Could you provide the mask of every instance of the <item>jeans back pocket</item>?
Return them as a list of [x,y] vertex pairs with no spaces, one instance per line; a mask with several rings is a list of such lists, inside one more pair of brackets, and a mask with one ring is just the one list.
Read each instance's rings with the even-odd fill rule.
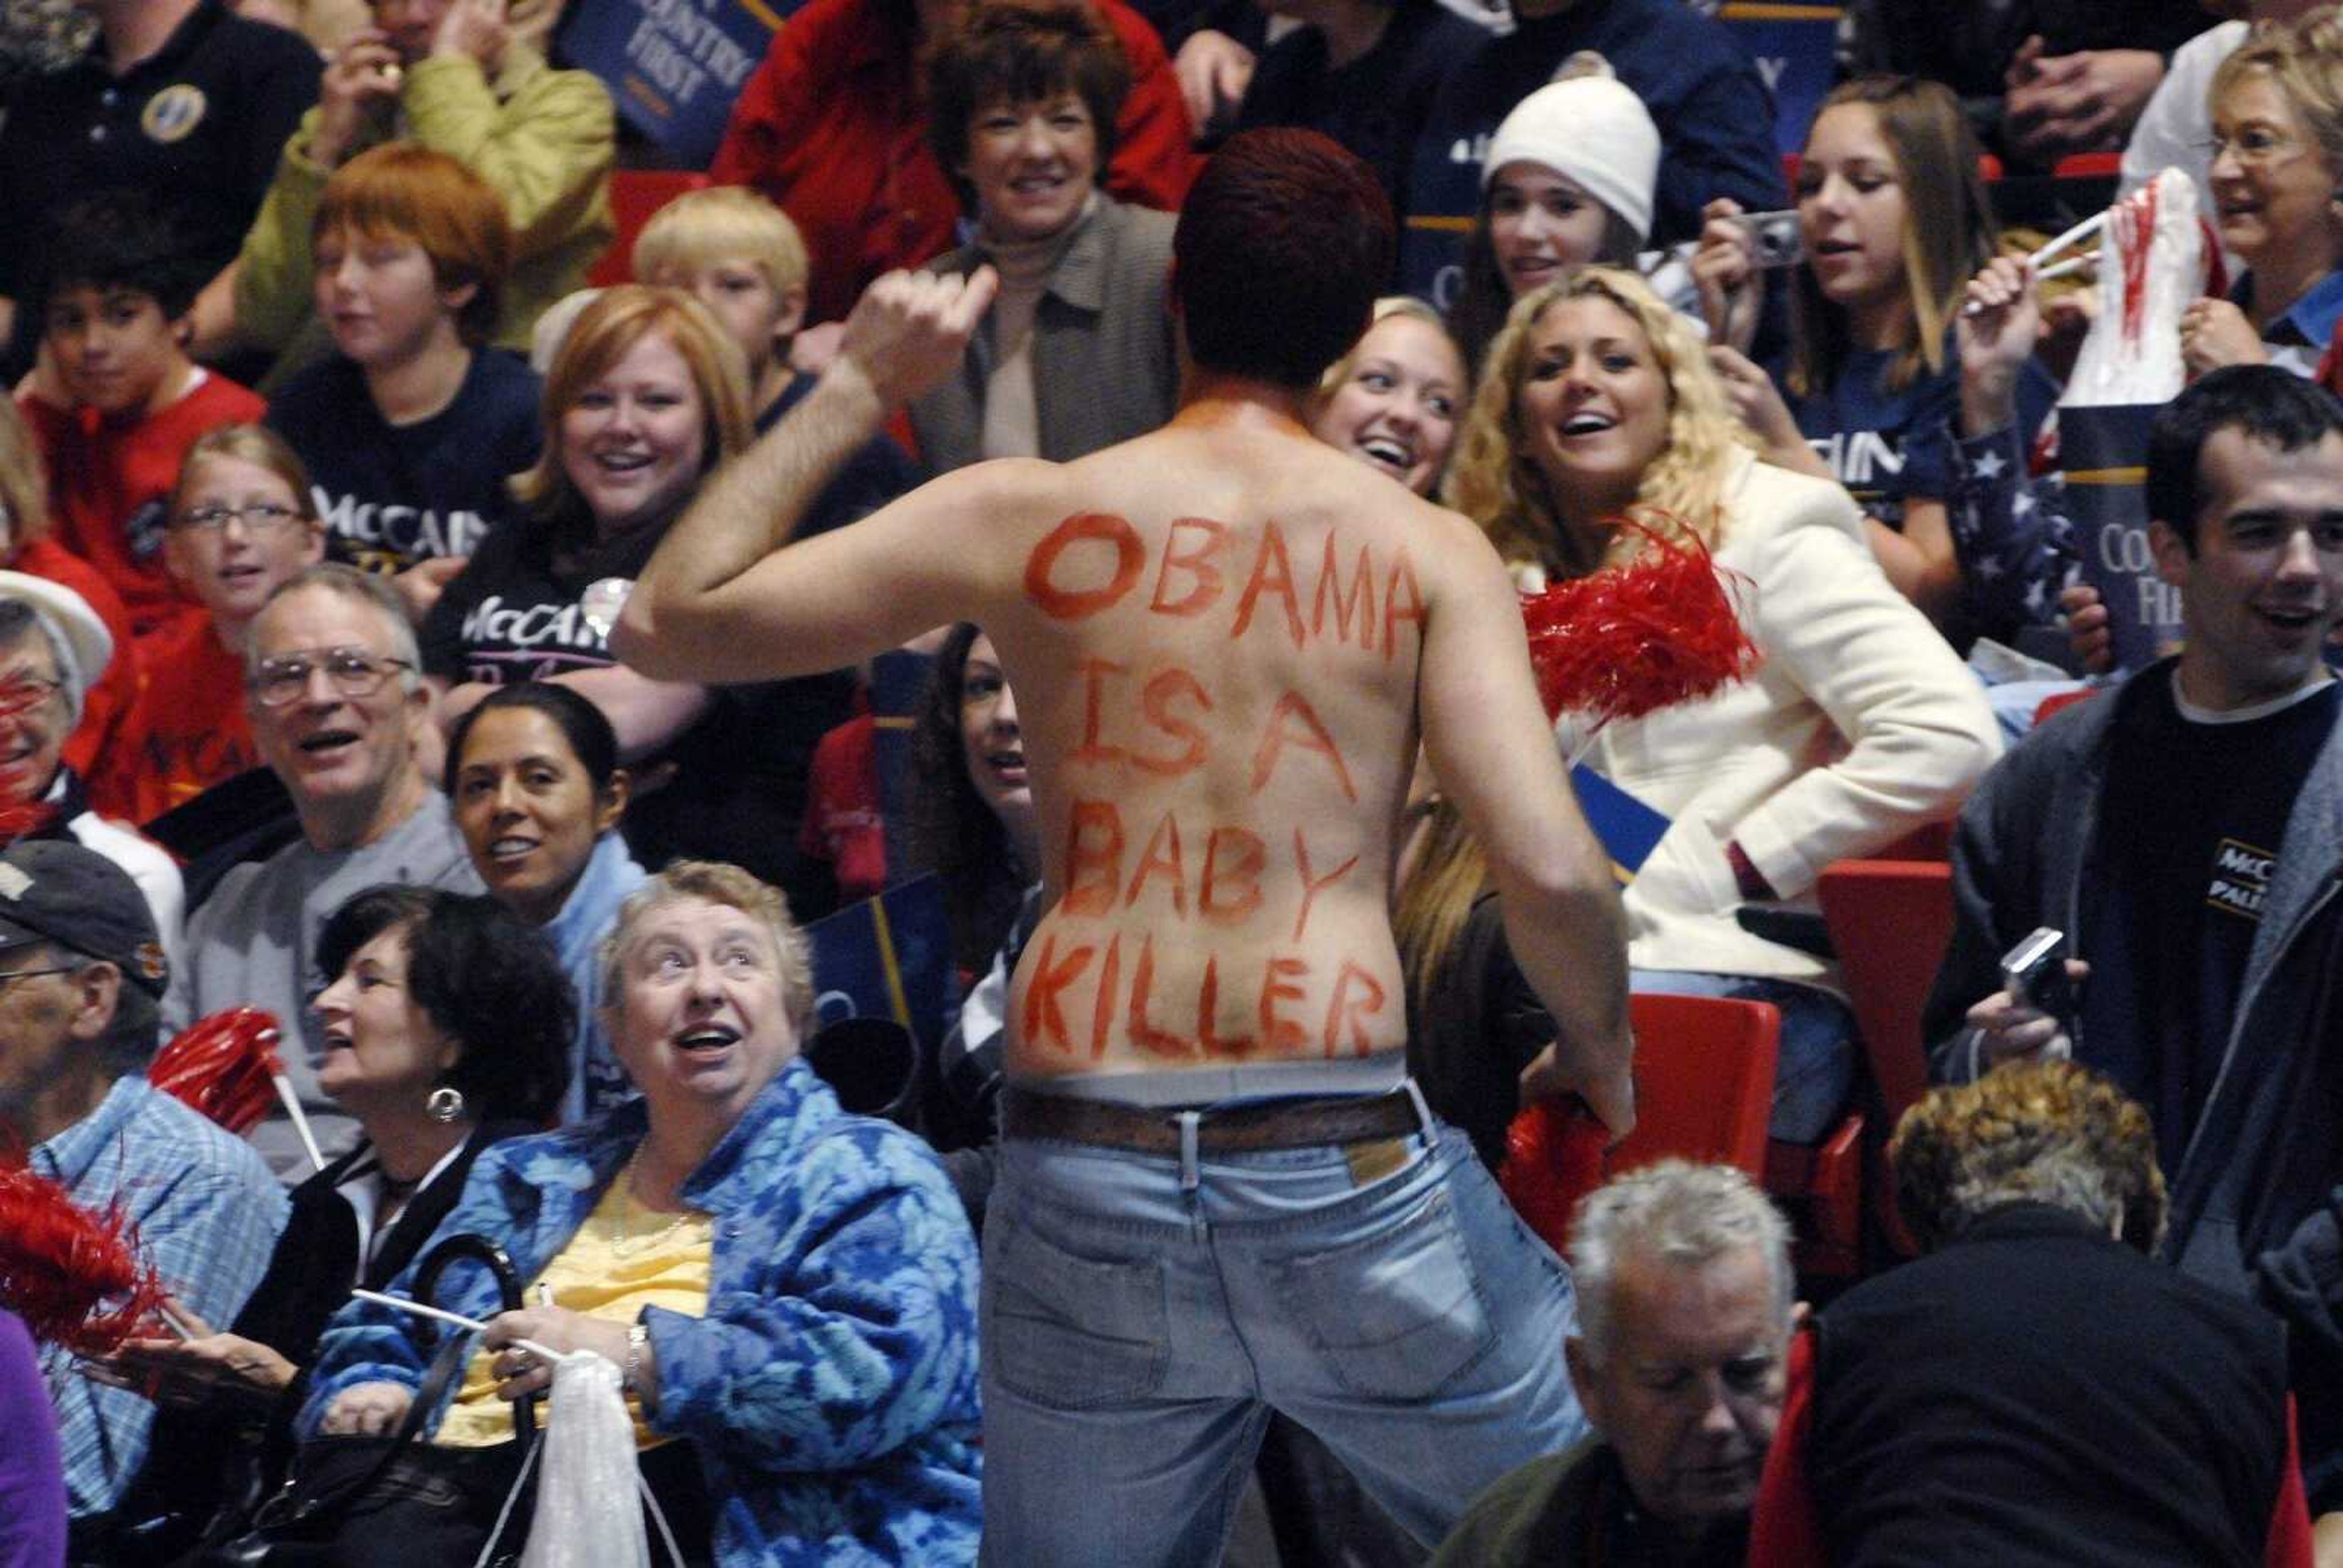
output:
[[1294,1255],[1272,1265],[1301,1323],[1336,1381],[1356,1396],[1380,1402],[1414,1402],[1436,1394],[1490,1352],[1496,1339],[1471,1255],[1446,1191],[1436,1191],[1390,1224],[1336,1248]]

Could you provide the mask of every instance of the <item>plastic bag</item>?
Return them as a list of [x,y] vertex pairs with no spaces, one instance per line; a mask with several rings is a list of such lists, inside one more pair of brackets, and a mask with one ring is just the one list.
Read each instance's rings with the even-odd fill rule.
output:
[[546,1427],[535,1511],[520,1568],[650,1568],[642,1513],[634,1430],[623,1399],[619,1370],[601,1355],[583,1352],[564,1357],[556,1366]]

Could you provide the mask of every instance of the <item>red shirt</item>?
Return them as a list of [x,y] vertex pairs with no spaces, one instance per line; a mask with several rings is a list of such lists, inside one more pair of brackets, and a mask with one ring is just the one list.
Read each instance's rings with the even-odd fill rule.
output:
[[[139,698],[144,685],[144,662],[132,637],[130,619],[119,598],[95,569],[46,537],[20,548],[8,568],[60,584],[83,597],[114,638],[114,651],[106,669],[85,696],[81,720],[63,749],[62,759],[87,784],[112,768],[119,758],[135,749]],[[101,814],[120,815],[101,805]]]
[[[890,20],[888,0],[813,0],[789,18],[739,95],[710,170],[716,183],[753,186],[787,210],[802,233],[812,260],[807,323],[842,319],[868,284],[885,270],[919,265],[951,247],[961,209],[958,195],[930,147],[925,104],[919,99],[912,44]],[[1121,43],[1132,81],[1118,118],[1106,188],[1120,198],[1167,210],[1178,207],[1198,167],[1183,103],[1161,43],[1145,20],[1120,0],[1093,0]]]
[[194,389],[163,410],[133,420],[106,420],[88,408],[63,410],[27,396],[18,400],[49,470],[54,540],[96,569],[117,595],[127,611],[135,637],[143,641],[174,619],[201,613],[201,606],[167,574],[162,554],[168,501],[186,450],[201,434],[222,425],[259,421],[266,408],[263,398],[234,382],[208,372]]
[[100,814],[144,824],[221,781],[262,764],[245,714],[242,660],[220,644],[208,614],[200,613],[174,621],[148,642],[146,686],[131,729],[131,743],[116,747],[113,767],[91,779],[91,803]]

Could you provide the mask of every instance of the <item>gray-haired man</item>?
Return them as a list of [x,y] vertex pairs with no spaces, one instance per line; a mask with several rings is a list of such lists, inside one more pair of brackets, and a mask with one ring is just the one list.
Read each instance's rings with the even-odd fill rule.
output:
[[1765,1195],[1737,1169],[1668,1161],[1620,1176],[1589,1198],[1581,1211],[1570,1252],[1579,1299],[1579,1332],[1564,1343],[1571,1377],[1596,1435],[1513,1470],[1477,1498],[1433,1560],[1435,1568],[1522,1568],[1559,1563],[1664,1563],[1698,1568],[1740,1564],[1760,1473],[1781,1412],[1794,1282],[1785,1221]]
[[[302,836],[264,861],[231,869],[188,925],[190,982],[175,1026],[224,1007],[250,1004],[273,1013],[297,1045],[282,1055],[328,1156],[351,1141],[356,1126],[317,1095],[314,1069],[326,1046],[308,1000],[327,978],[314,972],[314,942],[326,917],[349,896],[377,883],[397,882],[482,891],[446,800],[425,773],[419,753],[431,738],[431,703],[419,676],[413,630],[386,582],[343,565],[310,567],[281,586],[252,623],[246,653],[247,709],[256,746],[292,797]],[[280,1174],[304,1169],[301,1150],[285,1121],[272,1119],[255,1131],[254,1140]]]

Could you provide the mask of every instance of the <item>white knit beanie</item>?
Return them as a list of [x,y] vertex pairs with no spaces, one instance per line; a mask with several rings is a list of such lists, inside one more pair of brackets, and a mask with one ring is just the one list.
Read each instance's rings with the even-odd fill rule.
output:
[[1482,166],[1484,191],[1500,169],[1516,161],[1543,166],[1569,177],[1633,228],[1639,244],[1649,237],[1661,145],[1656,126],[1636,94],[1614,79],[1589,75],[1547,85],[1525,97],[1503,121],[1490,143]]

